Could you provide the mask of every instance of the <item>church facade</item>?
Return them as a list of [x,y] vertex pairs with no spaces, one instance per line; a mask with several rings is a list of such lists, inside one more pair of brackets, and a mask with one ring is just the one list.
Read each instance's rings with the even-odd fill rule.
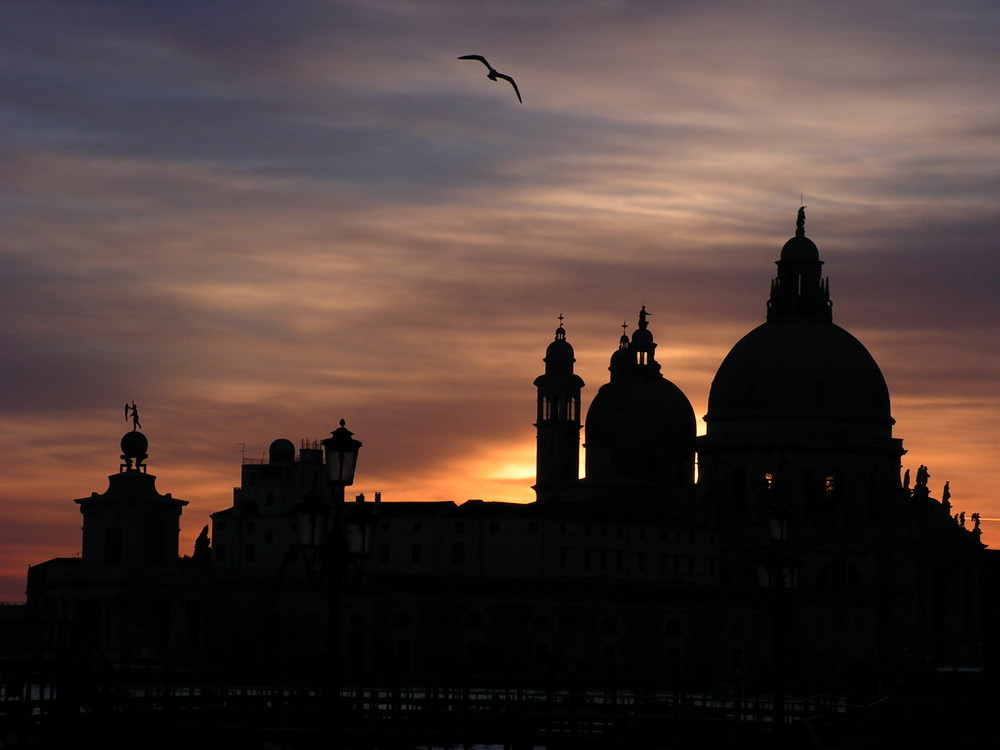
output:
[[[315,676],[318,653],[339,652],[345,683],[559,687],[731,695],[781,691],[802,696],[823,693],[881,695],[902,688],[936,690],[945,679],[981,673],[989,653],[983,611],[986,556],[977,518],[953,517],[946,485],[936,497],[922,465],[913,482],[902,472],[903,440],[894,436],[888,387],[877,364],[859,340],[834,323],[828,283],[801,209],[795,234],[780,251],[763,322],[738,341],[721,364],[710,389],[705,436],[696,436],[696,417],[687,396],[663,374],[645,307],[610,355],[609,378],[582,413],[584,382],[574,371],[575,352],[561,324],[544,353],[544,371],[536,380],[537,471],[534,503],[398,503],[360,497],[337,510],[346,519],[363,517],[370,544],[365,554],[328,566],[300,544],[300,511],[305,501],[335,506],[319,443],[275,440],[264,463],[244,463],[232,506],[215,513],[194,559],[177,560],[177,527],[183,502],[157,493],[143,463],[145,438],[123,438],[123,463],[104,494],[77,500],[84,517],[83,558],[45,562],[29,570],[28,605],[74,625],[90,648],[111,666],[151,662]],[[579,464],[581,439],[586,452],[582,479]]]

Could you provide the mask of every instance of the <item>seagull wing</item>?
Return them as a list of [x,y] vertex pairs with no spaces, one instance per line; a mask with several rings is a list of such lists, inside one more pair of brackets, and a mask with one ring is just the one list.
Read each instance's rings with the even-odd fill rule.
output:
[[488,69],[492,70],[492,67],[489,63],[483,56],[479,55],[464,55],[457,58],[461,60],[466,59],[473,60],[477,60],[483,63]]
[[497,77],[505,80],[509,82],[513,87],[519,101],[519,102],[523,103],[519,90],[516,83],[510,76],[504,74],[496,73]]

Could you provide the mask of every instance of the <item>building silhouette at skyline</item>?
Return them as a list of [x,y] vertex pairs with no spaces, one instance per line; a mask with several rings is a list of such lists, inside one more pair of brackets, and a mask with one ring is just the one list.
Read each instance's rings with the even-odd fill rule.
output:
[[[178,523],[185,502],[159,493],[145,467],[146,439],[135,429],[122,439],[122,463],[104,493],[76,500],[84,519],[82,559],[52,559],[29,569],[27,605],[102,675],[130,669],[210,670],[289,682],[322,679],[322,653],[335,651],[342,685],[598,691],[656,696],[711,695],[741,701],[765,694],[776,704],[822,695],[875,700],[900,693],[929,696],[981,687],[995,638],[990,627],[993,597],[978,519],[953,516],[947,487],[935,498],[926,467],[902,477],[903,442],[893,434],[889,389],[875,360],[856,338],[834,323],[828,281],[800,208],[794,235],[781,249],[763,322],[733,345],[710,386],[705,436],[696,436],[696,416],[686,395],[664,375],[646,306],[609,354],[609,381],[598,388],[583,416],[585,382],[574,372],[575,354],[562,320],[544,354],[544,371],[536,379],[536,502],[386,502],[361,496],[343,507],[344,518],[364,517],[370,546],[341,570],[300,542],[304,504],[335,505],[320,442],[275,439],[262,463],[244,462],[232,506],[213,513],[193,558],[177,558]],[[586,460],[582,479],[578,467],[582,438]]]

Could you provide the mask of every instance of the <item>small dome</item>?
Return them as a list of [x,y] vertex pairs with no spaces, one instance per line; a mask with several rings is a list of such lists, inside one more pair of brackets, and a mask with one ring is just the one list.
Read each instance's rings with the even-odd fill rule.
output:
[[575,353],[571,344],[566,340],[566,330],[561,327],[556,330],[555,339],[549,344],[546,350],[545,359],[547,361],[567,360],[574,361],[575,357]]
[[287,464],[294,463],[295,453],[295,446],[290,440],[282,438],[274,440],[270,445],[269,450],[269,463],[274,464]]
[[815,262],[819,261],[819,252],[817,247],[814,242],[807,237],[803,236],[794,236],[785,243],[781,251],[780,258],[783,261],[802,261]]

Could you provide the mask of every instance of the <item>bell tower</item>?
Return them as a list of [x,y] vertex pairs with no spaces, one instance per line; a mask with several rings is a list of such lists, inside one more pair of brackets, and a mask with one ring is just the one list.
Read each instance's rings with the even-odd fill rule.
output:
[[544,360],[546,372],[535,379],[534,384],[537,390],[536,445],[536,497],[539,502],[559,502],[563,486],[579,479],[580,417],[581,391],[585,383],[574,371],[575,356],[573,348],[566,339],[566,332],[562,325],[564,318],[560,315],[554,339],[547,348]]

